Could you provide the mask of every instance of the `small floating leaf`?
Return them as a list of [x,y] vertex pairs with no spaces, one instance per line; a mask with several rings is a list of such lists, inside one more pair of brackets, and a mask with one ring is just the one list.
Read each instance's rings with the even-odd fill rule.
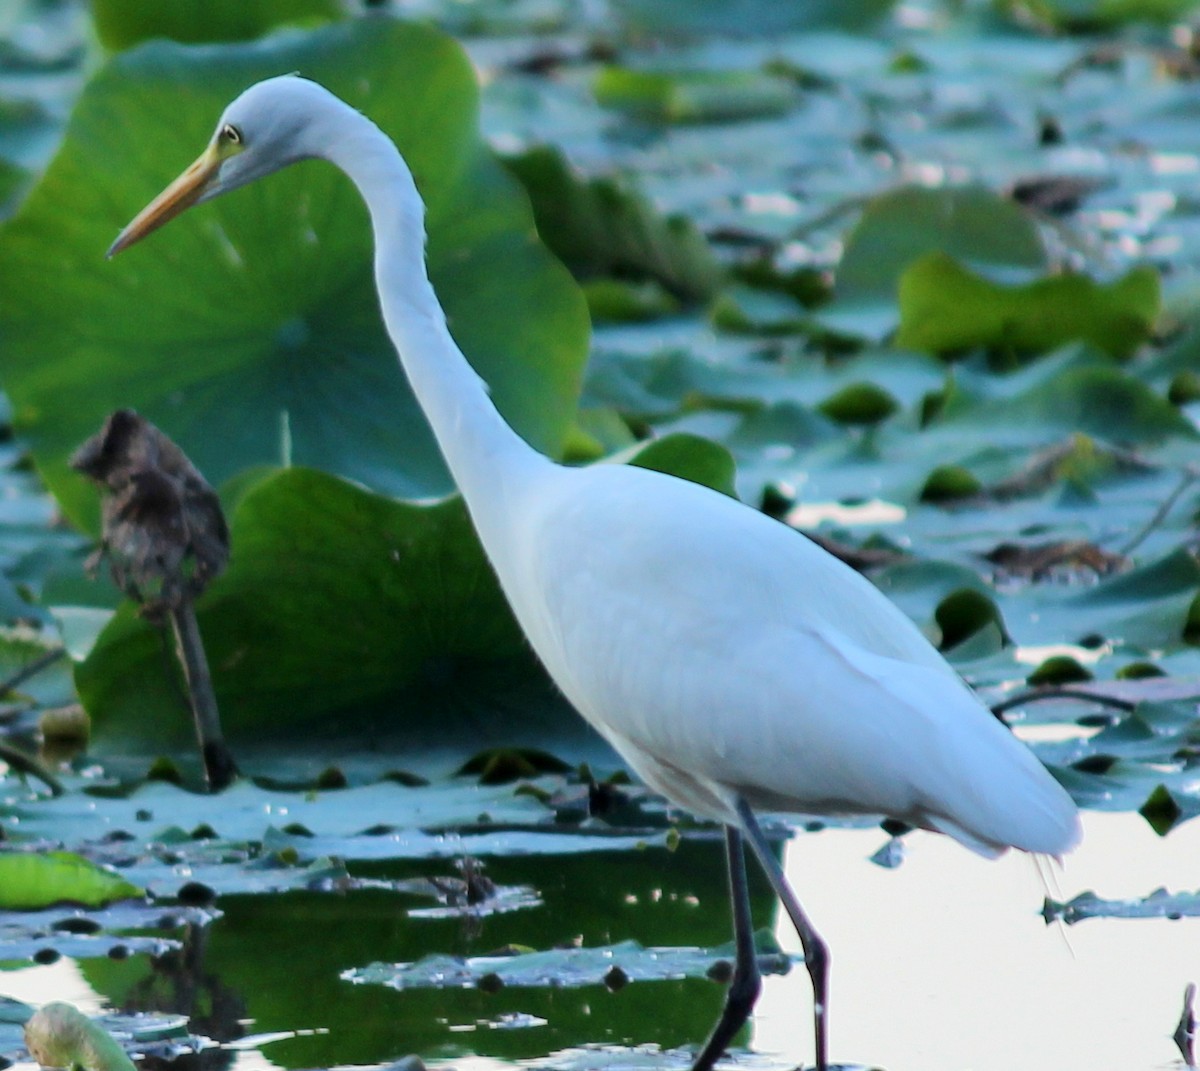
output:
[[854,425],[873,425],[881,422],[898,410],[899,404],[891,394],[873,383],[863,382],[848,385],[819,404],[818,409],[827,416],[840,423]]
[[784,114],[796,103],[798,94],[794,86],[784,79],[754,71],[650,71],[611,66],[599,72],[593,87],[597,100],[604,106],[616,108],[643,119],[671,123],[713,122]]
[[1064,655],[1048,657],[1036,667],[1026,680],[1032,686],[1057,685],[1093,680],[1093,674],[1072,657]]
[[37,854],[26,852],[13,852],[0,855],[0,908],[11,910],[37,909],[61,902],[73,902],[96,907],[117,900],[142,896],[144,891],[111,871],[103,868],[74,853],[57,851]]

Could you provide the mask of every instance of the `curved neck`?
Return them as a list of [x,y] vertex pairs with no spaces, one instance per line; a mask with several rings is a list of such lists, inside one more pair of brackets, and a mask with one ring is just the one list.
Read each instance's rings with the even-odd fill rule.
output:
[[428,277],[425,260],[424,206],[409,168],[389,138],[375,124],[342,102],[333,100],[344,111],[322,131],[321,155],[344,171],[358,188],[368,207],[374,232],[376,280],[385,324],[413,390],[477,525],[489,526],[492,503],[502,512],[507,492],[531,470],[552,463],[526,443],[500,416],[481,377],[475,372],[450,334],[444,313]]

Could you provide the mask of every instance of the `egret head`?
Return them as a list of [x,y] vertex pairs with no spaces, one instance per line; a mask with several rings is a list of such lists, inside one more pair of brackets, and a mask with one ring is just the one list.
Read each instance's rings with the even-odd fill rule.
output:
[[312,136],[312,118],[318,99],[328,99],[330,94],[317,84],[294,75],[272,78],[249,87],[226,108],[205,151],[123,229],[107,252],[109,258],[150,234],[188,208],[246,184],[298,160],[314,155],[308,144]]

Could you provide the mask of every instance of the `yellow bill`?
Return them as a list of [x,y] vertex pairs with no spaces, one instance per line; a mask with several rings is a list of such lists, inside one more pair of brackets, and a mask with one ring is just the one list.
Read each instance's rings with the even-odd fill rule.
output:
[[123,229],[109,248],[105,257],[111,258],[126,248],[139,241],[180,214],[199,200],[209,188],[217,174],[221,159],[215,141],[204,153],[167,187]]

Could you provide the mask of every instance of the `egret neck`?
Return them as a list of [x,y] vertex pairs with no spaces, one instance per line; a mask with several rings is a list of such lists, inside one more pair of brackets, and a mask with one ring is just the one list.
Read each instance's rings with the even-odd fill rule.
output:
[[320,156],[344,171],[357,187],[368,208],[375,239],[375,272],[384,320],[414,392],[486,546],[493,546],[487,535],[504,527],[496,523],[509,497],[533,475],[555,465],[523,440],[501,416],[491,398],[488,386],[468,362],[452,336],[426,270],[424,206],[411,171],[389,138],[368,118],[329,95],[319,104],[333,114],[311,117]]

